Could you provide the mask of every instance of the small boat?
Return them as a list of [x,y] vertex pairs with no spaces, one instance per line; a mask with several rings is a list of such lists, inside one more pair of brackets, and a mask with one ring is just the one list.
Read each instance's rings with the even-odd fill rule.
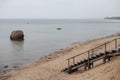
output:
[[62,30],[62,28],[57,28],[57,30]]

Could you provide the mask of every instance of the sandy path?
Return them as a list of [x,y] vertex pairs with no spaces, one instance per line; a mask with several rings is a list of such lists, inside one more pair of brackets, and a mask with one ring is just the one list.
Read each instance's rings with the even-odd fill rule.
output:
[[25,65],[27,66],[21,69],[15,70],[14,70],[8,73],[1,77],[0,76],[0,80],[32,80],[120,80],[120,75],[119,77],[120,71],[120,57],[116,57],[111,60],[111,61],[107,63],[96,67],[90,70],[86,71],[82,73],[81,72],[80,70],[77,72],[69,75],[63,72],[60,71],[66,67],[67,67],[67,63],[66,59],[80,53],[95,47],[96,46],[104,43],[108,41],[110,41],[118,37],[119,36],[113,36],[109,37],[96,40],[90,41],[84,43],[80,43],[74,44],[69,47],[66,48],[59,52],[48,57],[46,57],[42,59],[35,63],[29,65]]

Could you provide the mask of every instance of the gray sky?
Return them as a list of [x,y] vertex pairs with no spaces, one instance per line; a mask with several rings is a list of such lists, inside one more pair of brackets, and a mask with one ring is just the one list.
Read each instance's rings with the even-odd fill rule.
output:
[[76,18],[80,19],[97,18],[102,18],[106,16],[120,16],[120,0],[0,0],[0,18],[38,18],[42,19],[47,18],[62,18]]

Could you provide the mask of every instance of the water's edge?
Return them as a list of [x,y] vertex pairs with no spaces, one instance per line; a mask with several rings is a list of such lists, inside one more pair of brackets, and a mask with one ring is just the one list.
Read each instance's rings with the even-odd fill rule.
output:
[[[57,51],[51,54],[47,55],[46,55],[42,57],[36,61],[31,63],[29,63],[22,65],[22,64],[17,66],[16,68],[11,69],[7,69],[7,68],[2,71],[4,72],[0,72],[0,75],[4,75],[12,71],[16,70],[20,70],[32,65],[34,64],[38,65],[36,64],[42,64],[42,63],[51,61],[56,59],[60,56],[58,55],[62,56],[61,55],[66,53],[67,52],[71,51],[75,45],[84,45],[89,43],[94,42],[98,40],[99,40],[112,37],[120,36],[120,34],[118,33],[108,36],[95,39],[86,41],[85,42],[81,42],[71,43],[71,45],[64,48],[60,49]],[[13,64],[13,66],[14,66],[14,65]]]

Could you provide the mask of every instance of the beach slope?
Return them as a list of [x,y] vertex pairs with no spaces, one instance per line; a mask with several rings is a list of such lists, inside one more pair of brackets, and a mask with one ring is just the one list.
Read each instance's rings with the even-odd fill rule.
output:
[[68,74],[60,71],[63,69],[66,67],[67,67],[67,63],[66,59],[75,55],[79,54],[88,50],[104,43],[110,41],[119,37],[120,36],[113,35],[115,36],[111,36],[99,39],[89,41],[81,43],[75,43],[68,47],[48,56],[46,56],[42,58],[35,63],[27,65],[24,65],[26,66],[20,69],[15,70],[11,70],[13,71],[7,73],[3,75],[1,75],[0,80],[120,80],[120,75],[119,77],[120,71],[120,56],[112,58],[112,60],[111,61],[101,65],[98,65],[91,69],[83,72],[82,71],[78,71],[72,74]]

